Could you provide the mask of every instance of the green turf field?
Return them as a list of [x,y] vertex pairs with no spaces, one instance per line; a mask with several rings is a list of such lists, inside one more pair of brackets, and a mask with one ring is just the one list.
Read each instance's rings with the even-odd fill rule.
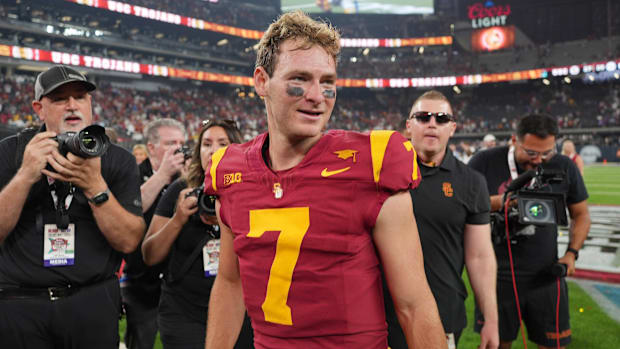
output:
[[[330,0],[331,12],[336,13],[376,13],[380,14],[395,13],[399,14],[412,13],[433,13],[433,0],[359,0],[355,1],[351,0],[345,0],[339,1]],[[318,6],[316,0],[282,0],[281,5],[282,11],[286,12],[300,9],[307,13],[322,13],[326,11]]]
[[613,164],[607,164],[605,165],[590,165],[585,167],[584,174],[584,179],[589,195],[588,204],[609,205],[620,205],[620,166]]
[[[620,343],[620,324],[609,317],[590,296],[588,296],[576,283],[568,281],[570,314],[572,335],[572,343],[567,347],[580,349],[599,348],[618,348],[618,343]],[[474,303],[473,296],[468,280],[466,278],[466,283],[469,295],[466,301],[468,325],[464,330],[459,344],[459,348],[477,348],[479,344],[479,338],[478,334],[473,332]],[[523,349],[524,347],[522,338],[520,332],[518,338],[513,343],[512,349]],[[527,347],[533,349],[537,348],[537,344],[527,341]]]

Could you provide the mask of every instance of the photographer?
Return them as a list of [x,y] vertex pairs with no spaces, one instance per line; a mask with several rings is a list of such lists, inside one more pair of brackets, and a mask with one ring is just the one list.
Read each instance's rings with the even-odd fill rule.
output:
[[[510,222],[510,244],[504,239],[494,246],[498,264],[497,292],[499,316],[500,348],[510,348],[512,341],[516,339],[520,323],[513,289],[509,250],[509,245],[514,262],[514,271],[520,307],[530,340],[538,344],[540,348],[556,347],[558,342],[563,347],[570,342],[570,332],[567,288],[563,277],[561,281],[549,271],[556,265],[566,265],[567,275],[573,275],[578,252],[587,236],[590,224],[590,219],[586,201],[588,195],[579,171],[572,161],[563,155],[556,155],[555,141],[559,131],[557,123],[553,117],[546,115],[531,114],[520,119],[511,146],[498,147],[477,153],[468,164],[485,176],[491,200],[491,211],[499,211],[503,206],[503,195],[512,182],[521,174],[538,168],[563,174],[562,180],[543,185],[539,190],[565,194],[566,202],[573,225],[569,245],[563,256],[558,261],[557,236],[557,225],[535,226],[518,227]],[[560,286],[559,331],[556,331],[556,302]],[[476,331],[485,322],[477,310]],[[496,236],[506,235],[501,225]],[[514,206],[516,201],[509,198],[509,206]],[[530,230],[527,236],[522,233]]]
[[[129,253],[136,248],[146,229],[142,216],[136,163],[130,153],[113,144],[99,157],[79,157],[70,151],[62,156],[59,147],[68,132],[79,132],[92,123],[91,91],[96,88],[80,72],[65,66],[55,66],[38,75],[35,84],[35,99],[31,105],[44,124],[38,132],[24,132],[0,141],[0,269],[0,348],[118,348],[118,320],[120,312],[120,289],[115,273],[121,263],[122,253]],[[105,134],[99,138],[85,136],[78,145],[95,148],[105,147]]]
[[[139,177],[141,181],[141,188],[142,207],[147,226],[149,225],[159,201],[169,185],[181,174],[185,161],[189,154],[185,154],[182,150],[187,137],[183,124],[176,120],[168,118],[153,120],[145,128],[145,135],[149,157],[139,165]],[[125,257],[126,262],[121,285],[123,302],[125,307],[127,326],[124,340],[128,349],[152,349],[154,344],[158,328],[157,323],[157,310],[161,288],[160,276],[163,272],[165,263],[148,267],[144,264],[140,246],[136,251]]]
[[[158,316],[161,338],[165,348],[204,348],[209,295],[217,270],[219,258],[219,229],[214,213],[201,213],[197,203],[198,196],[202,197],[203,191],[191,189],[202,186],[206,166],[215,150],[233,143],[240,143],[241,135],[233,121],[227,120],[219,121],[215,120],[205,123],[199,137],[200,142],[195,146],[189,172],[186,176],[178,179],[171,184],[159,202],[141,249],[146,265],[154,265],[169,257],[168,266],[162,287]],[[244,330],[237,343],[236,348],[252,348],[252,334],[247,317]]]

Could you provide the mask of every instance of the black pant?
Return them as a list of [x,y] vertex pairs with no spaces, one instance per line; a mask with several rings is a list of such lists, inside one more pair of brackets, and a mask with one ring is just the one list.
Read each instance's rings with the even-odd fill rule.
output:
[[141,288],[127,287],[123,287],[122,293],[126,316],[126,327],[124,339],[125,344],[128,349],[152,349],[154,345],[158,329],[157,314],[157,298],[153,302],[153,297],[144,293]]
[[118,279],[114,278],[98,284],[81,288],[75,294],[52,301],[47,297],[36,297],[20,299],[0,299],[0,348],[33,349],[77,349],[81,348],[106,349],[117,349],[119,344],[118,323],[121,302]]
[[[177,295],[165,292],[163,292],[160,299],[158,320],[159,322],[161,339],[165,349],[204,349],[205,345],[205,340],[208,308],[194,304]],[[253,330],[249,318],[246,314],[238,339],[234,347],[236,349],[253,349]]]

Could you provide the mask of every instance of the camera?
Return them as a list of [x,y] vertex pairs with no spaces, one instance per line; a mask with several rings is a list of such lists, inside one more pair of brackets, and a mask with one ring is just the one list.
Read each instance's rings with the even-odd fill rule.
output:
[[193,152],[191,148],[189,146],[185,145],[183,145],[183,146],[177,149],[174,153],[175,154],[179,153],[183,153],[185,160],[191,159],[192,157]]
[[195,196],[197,199],[198,210],[195,214],[199,217],[202,213],[210,216],[216,216],[215,207],[216,196],[208,195],[204,193],[204,184],[199,187],[194,188],[193,190],[186,194],[186,197]]
[[[518,202],[516,207],[510,207],[507,211],[509,239],[515,243],[534,234],[537,226],[558,225],[566,225],[568,221],[566,210],[565,193],[554,193],[549,191],[549,185],[563,182],[565,176],[563,172],[551,169],[545,169],[540,166],[535,170],[527,171],[511,182],[506,191],[502,203],[501,211],[491,213],[491,228],[493,242],[497,244],[506,240],[506,217],[504,213],[504,205],[507,197]],[[524,188],[528,183],[532,183],[528,188]]]
[[90,158],[103,156],[110,144],[109,138],[105,133],[105,128],[98,125],[90,125],[78,132],[73,132],[71,131],[59,134],[55,137],[53,139],[58,142],[58,148],[60,153],[64,156],[69,152],[81,158]]

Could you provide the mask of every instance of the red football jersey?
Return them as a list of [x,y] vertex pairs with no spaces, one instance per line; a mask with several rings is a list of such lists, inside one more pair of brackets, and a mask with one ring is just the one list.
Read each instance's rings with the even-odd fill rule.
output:
[[327,132],[311,149],[300,164],[288,170],[275,172],[266,165],[262,155],[262,148],[267,139],[266,133],[243,145],[232,145],[215,153],[206,172],[205,184],[206,192],[218,196],[221,204],[220,218],[234,232],[234,249],[238,256],[245,302],[255,333],[255,348],[387,348],[386,329],[379,262],[371,234],[382,205],[387,198],[397,192],[417,186],[420,180],[415,151],[409,141],[394,131],[374,131],[368,134],[337,130]]

